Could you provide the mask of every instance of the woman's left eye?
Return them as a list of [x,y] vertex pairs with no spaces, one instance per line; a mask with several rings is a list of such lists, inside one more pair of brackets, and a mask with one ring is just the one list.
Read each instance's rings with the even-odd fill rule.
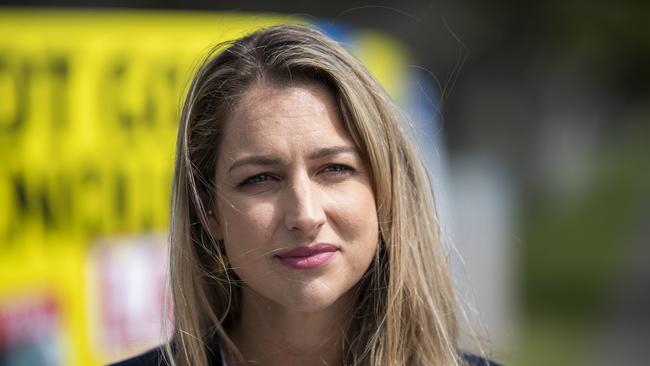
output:
[[327,173],[338,175],[346,174],[351,174],[354,170],[354,169],[346,165],[342,164],[329,164],[322,169],[322,172]]

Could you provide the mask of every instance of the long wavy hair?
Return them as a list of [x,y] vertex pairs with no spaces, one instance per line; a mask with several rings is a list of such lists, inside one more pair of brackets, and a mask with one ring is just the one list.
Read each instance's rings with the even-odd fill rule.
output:
[[178,134],[172,202],[170,241],[170,276],[174,321],[173,339],[165,354],[171,364],[205,366],[216,339],[220,347],[243,362],[243,357],[227,334],[240,317],[240,283],[228,263],[223,244],[211,236],[207,213],[215,199],[215,167],[221,135],[228,116],[251,86],[261,81],[285,85],[298,81],[323,85],[331,92],[337,102],[343,123],[370,169],[376,201],[380,240],[374,260],[355,289],[357,296],[351,324],[345,335],[344,364],[352,365],[462,365],[457,349],[457,330],[454,295],[445,255],[440,242],[431,186],[422,161],[403,128],[394,105],[385,92],[362,65],[341,46],[313,28],[303,25],[282,25],[259,30],[240,39],[216,46],[197,71],[185,100]]

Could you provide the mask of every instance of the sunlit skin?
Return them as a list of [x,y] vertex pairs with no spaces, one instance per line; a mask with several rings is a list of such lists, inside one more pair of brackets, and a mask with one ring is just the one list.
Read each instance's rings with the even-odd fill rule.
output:
[[[342,126],[341,118],[329,91],[321,86],[309,84],[296,84],[289,86],[258,84],[249,89],[227,121],[219,150],[215,178],[218,193],[212,223],[215,236],[223,239],[230,264],[244,284],[242,291],[241,322],[229,333],[245,357],[262,365],[340,365],[342,361],[342,335],[349,322],[355,286],[363,276],[374,257],[378,240],[378,227],[375,201],[368,170],[351,139]],[[278,255],[297,247],[316,243],[326,243],[336,246],[335,254],[321,265],[310,269],[295,269],[280,262]]]

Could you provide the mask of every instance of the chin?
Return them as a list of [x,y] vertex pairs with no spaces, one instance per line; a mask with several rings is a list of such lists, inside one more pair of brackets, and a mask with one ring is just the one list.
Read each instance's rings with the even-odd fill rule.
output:
[[323,311],[340,304],[342,305],[345,300],[349,298],[348,292],[332,290],[332,287],[319,281],[315,281],[318,283],[312,283],[306,284],[301,288],[297,288],[287,289],[281,292],[281,296],[275,296],[273,300],[287,310],[299,312],[314,313]]
[[323,311],[331,307],[336,301],[336,299],[320,299],[309,298],[307,299],[292,299],[287,303],[282,306],[288,310],[298,312],[311,313],[315,313]]

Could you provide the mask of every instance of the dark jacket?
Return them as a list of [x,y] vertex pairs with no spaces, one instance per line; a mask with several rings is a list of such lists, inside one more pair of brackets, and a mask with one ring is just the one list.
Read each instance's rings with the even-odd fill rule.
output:
[[[110,365],[113,366],[166,366],[163,348],[157,348],[133,358]],[[483,358],[474,355],[463,353],[463,356],[468,366],[501,366]],[[209,353],[209,364],[212,366],[222,366],[221,353],[218,348]]]

